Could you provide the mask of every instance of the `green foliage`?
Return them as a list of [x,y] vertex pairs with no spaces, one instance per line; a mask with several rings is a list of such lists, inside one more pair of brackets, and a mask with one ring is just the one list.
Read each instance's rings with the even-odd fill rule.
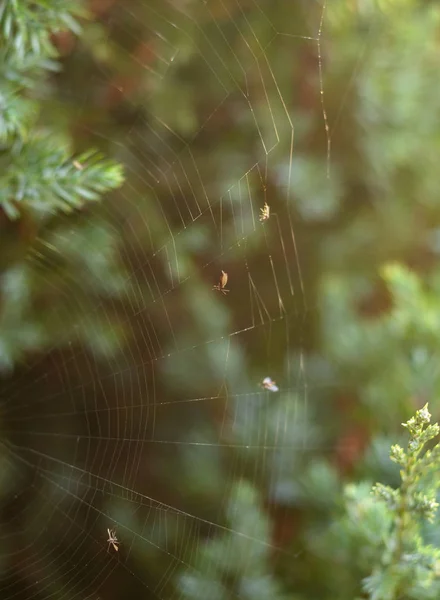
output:
[[421,533],[420,521],[424,519],[432,523],[439,505],[436,501],[436,494],[439,483],[430,476],[432,471],[440,468],[440,444],[436,444],[432,449],[426,450],[426,444],[439,434],[440,428],[437,424],[430,425],[431,416],[427,405],[422,409],[417,411],[416,415],[402,425],[409,430],[410,438],[406,451],[398,445],[394,445],[391,450],[391,459],[401,466],[401,486],[397,490],[381,484],[374,485],[373,490],[377,497],[385,501],[391,524],[387,529],[380,558],[369,577],[364,580],[364,587],[372,600],[396,600],[404,596],[408,598],[438,598],[440,591],[439,569],[440,563],[440,550],[424,543]]
[[433,600],[440,595],[440,546],[430,543],[439,523],[434,521],[438,505],[436,499],[438,484],[436,474],[440,465],[440,444],[432,445],[431,440],[438,435],[440,429],[437,424],[431,425],[427,405],[404,424],[410,435],[406,450],[396,444],[391,447],[391,460],[400,466],[401,482],[396,487],[380,483],[372,487],[367,481],[345,484],[340,510],[329,512],[329,523],[326,529],[308,537],[307,544],[309,552],[319,558],[327,573],[325,597],[356,598],[367,597],[371,600],[425,599]]
[[29,95],[31,91],[36,89],[42,77],[48,73],[57,71],[59,67],[58,63],[44,55],[37,54],[21,55],[8,48],[3,48],[0,52],[0,97],[1,107],[0,130],[0,142],[5,143],[15,138],[24,139],[38,116],[38,104],[29,97],[25,97],[25,92]]
[[82,207],[86,203],[99,200],[102,194],[112,188],[118,187],[122,182],[121,167],[110,160],[104,160],[101,154],[95,151],[89,151],[80,155],[73,162],[69,149],[60,137],[53,134],[40,132],[28,138],[26,142],[17,143],[0,158],[3,175],[0,180],[0,203],[11,218],[19,217],[21,205],[27,205],[41,217],[46,217],[60,211],[67,213]]
[[[337,275],[327,278],[324,282],[323,306],[325,315],[325,344],[340,373],[348,370],[348,378],[352,382],[361,377],[364,385],[357,391],[363,406],[374,414],[381,428],[394,428],[403,408],[407,409],[408,392],[412,398],[432,397],[440,393],[440,373],[432,368],[434,357],[440,360],[438,345],[439,315],[438,304],[439,274],[435,271],[423,277],[401,264],[385,263],[381,268],[381,279],[370,279],[354,276],[351,280],[352,285],[347,285],[347,279]],[[377,295],[384,308],[379,313],[368,318],[360,318],[358,308],[362,301]]]
[[[118,266],[118,249],[114,233],[101,217],[88,215],[87,224],[78,211],[100,200],[105,193],[120,186],[123,181],[122,167],[96,150],[86,150],[74,157],[73,144],[62,123],[53,118],[49,125],[39,122],[40,110],[51,96],[44,87],[48,76],[60,70],[52,35],[61,30],[81,33],[78,19],[86,14],[80,3],[56,0],[31,2],[16,0],[6,0],[0,4],[0,27],[2,47],[0,51],[0,208],[13,223],[3,219],[0,223],[2,246],[0,289],[0,371],[10,370],[29,353],[37,353],[47,348],[82,342],[98,355],[109,356],[118,346],[120,328],[116,318],[96,317],[90,323],[90,314],[105,297],[119,298],[124,291],[122,270]],[[66,224],[61,215],[71,213],[70,222]]]
[[[440,443],[428,448],[429,442],[439,434],[440,426],[431,423],[427,405],[404,424],[410,435],[406,451],[398,445],[392,445],[391,460],[401,465],[401,485],[397,488],[378,483],[372,488],[367,482],[345,485],[339,518],[332,509],[330,513],[332,523],[327,530],[317,530],[308,540],[308,550],[322,559],[332,573],[323,583],[330,597],[350,598],[350,588],[353,595],[366,593],[370,600],[424,599],[433,600],[440,594],[440,549],[425,542],[431,531],[422,529],[424,521],[436,527],[433,522],[438,505],[435,498],[439,483],[433,475],[440,468]],[[195,572],[183,574],[178,583],[186,598],[194,600],[209,596],[222,600],[233,595],[252,598],[280,598],[281,583],[267,569],[267,549],[270,545],[269,520],[258,506],[258,494],[251,485],[242,481],[236,484],[229,497],[226,522],[228,529],[225,533],[203,544],[198,553]],[[327,491],[308,488],[306,476],[303,489],[308,493],[308,501],[323,498]],[[249,591],[246,585],[248,574],[253,574],[254,581]],[[291,568],[295,565],[298,557],[292,557]],[[323,486],[321,466],[320,477]]]
[[23,57],[27,55],[48,56],[56,54],[50,38],[52,33],[62,30],[70,30],[78,34],[82,31],[76,17],[85,16],[82,0],[67,3],[63,0],[37,0],[30,2],[23,0],[3,0],[0,9],[0,29],[3,36],[9,42],[9,46],[18,56]]
[[204,600],[208,598],[215,600],[227,600],[232,597],[238,597],[244,600],[280,600],[285,597],[281,592],[279,583],[268,568],[271,548],[270,543],[270,522],[259,505],[258,495],[253,486],[244,481],[238,481],[230,493],[226,510],[227,529],[224,534],[206,543],[200,550],[194,565],[195,569],[181,576],[178,583],[185,599],[192,600]]
[[70,140],[55,127],[50,131],[38,127],[39,102],[37,93],[41,80],[46,74],[58,70],[55,60],[57,53],[51,39],[52,34],[62,29],[68,29],[76,33],[81,31],[78,21],[73,17],[85,14],[78,2],[67,3],[57,0],[46,2],[22,2],[15,0],[7,0],[0,6],[0,28],[2,36],[3,48],[0,54],[0,81],[0,165],[2,174],[0,178],[0,205],[11,219],[18,218],[22,209],[26,207],[37,213],[39,218],[59,212],[69,212],[99,198],[106,191],[119,187],[123,180],[121,167],[112,161],[104,160],[98,152],[88,151],[73,160]]
[[9,371],[26,358],[26,353],[36,353],[47,347],[63,347],[81,343],[91,350],[93,354],[107,358],[120,348],[121,324],[114,311],[110,316],[96,312],[96,308],[105,298],[117,300],[125,293],[125,277],[118,264],[118,248],[113,231],[104,222],[83,218],[72,218],[72,222],[60,224],[50,230],[46,230],[35,244],[29,259],[15,260],[3,268],[1,279],[2,307],[0,313],[0,371]]

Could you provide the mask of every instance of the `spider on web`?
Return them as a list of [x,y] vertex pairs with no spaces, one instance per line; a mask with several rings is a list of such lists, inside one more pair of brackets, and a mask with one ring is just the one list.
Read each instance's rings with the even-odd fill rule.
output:
[[266,377],[262,382],[260,385],[265,389],[269,391],[275,392],[279,391],[279,389],[275,381],[273,381],[270,377]]
[[222,270],[221,273],[220,279],[218,284],[214,285],[212,289],[215,290],[219,291],[225,295],[231,290],[225,289],[228,279],[228,274]]
[[260,222],[264,222],[268,220],[270,217],[270,208],[266,201],[263,207],[264,208],[260,208],[260,213],[261,213],[259,218]]
[[120,542],[118,540],[116,535],[116,531],[108,528],[107,530],[108,532],[108,541],[107,539],[108,544],[107,553],[109,550],[111,545],[115,549],[113,550],[118,551],[119,550],[118,546]]

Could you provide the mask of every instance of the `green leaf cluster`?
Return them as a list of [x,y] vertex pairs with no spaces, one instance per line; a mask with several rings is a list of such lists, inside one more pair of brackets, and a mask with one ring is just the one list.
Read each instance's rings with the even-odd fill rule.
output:
[[24,209],[29,209],[40,218],[44,219],[58,212],[70,212],[98,199],[107,191],[119,187],[123,181],[122,168],[113,161],[104,159],[100,153],[90,150],[73,158],[70,139],[55,122],[51,127],[39,125],[38,119],[41,103],[45,101],[41,94],[43,80],[59,69],[56,49],[51,38],[54,33],[65,30],[78,34],[82,31],[78,19],[86,14],[79,1],[68,3],[58,0],[31,2],[16,0],[5,0],[0,7],[0,27],[2,46],[0,53],[0,205],[11,219],[18,218]]
[[370,600],[396,600],[401,597],[414,598],[437,598],[440,591],[439,567],[440,563],[440,549],[427,544],[422,537],[421,522],[425,520],[432,523],[439,505],[436,500],[438,482],[429,475],[440,467],[440,444],[438,443],[431,449],[426,449],[426,445],[440,433],[439,424],[430,424],[431,416],[426,405],[403,425],[408,430],[410,437],[406,451],[398,445],[392,446],[390,458],[401,466],[401,486],[396,489],[379,483],[373,487],[373,493],[386,503],[390,524],[386,531],[380,557],[369,576],[364,581],[364,589],[368,592]]
[[118,299],[124,292],[124,276],[120,264],[116,233],[102,211],[94,214],[84,212],[88,205],[98,204],[104,194],[121,186],[123,179],[121,164],[105,157],[101,151],[89,149],[74,153],[74,144],[63,122],[56,116],[50,121],[42,117],[53,93],[47,82],[61,69],[54,35],[63,32],[73,36],[82,33],[80,20],[87,16],[82,2],[55,0],[6,0],[0,3],[0,232],[2,243],[0,266],[0,371],[10,371],[29,354],[35,354],[48,348],[83,343],[95,354],[107,357],[119,348],[120,319],[102,314],[90,319],[97,306],[107,297]]

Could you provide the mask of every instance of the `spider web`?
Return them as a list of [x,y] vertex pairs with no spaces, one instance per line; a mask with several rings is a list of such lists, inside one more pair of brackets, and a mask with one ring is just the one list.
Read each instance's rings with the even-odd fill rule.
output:
[[[242,486],[245,481],[268,490],[264,513],[271,516],[284,492],[280,483],[289,456],[313,445],[306,423],[309,407],[306,343],[312,306],[305,275],[307,262],[301,255],[292,197],[300,178],[295,139],[306,127],[307,111],[298,109],[302,97],[315,94],[314,109],[320,112],[321,161],[315,174],[331,184],[331,152],[321,45],[327,9],[320,3],[298,3],[296,23],[283,23],[280,3],[222,0],[215,2],[123,3],[102,16],[109,39],[131,70],[125,81],[97,59],[95,77],[87,91],[68,91],[81,97],[83,110],[88,103],[111,102],[122,97],[134,110],[129,126],[111,136],[98,121],[87,129],[90,139],[101,140],[125,166],[128,180],[109,214],[115,232],[123,239],[124,259],[129,271],[121,317],[125,327],[116,356],[102,361],[71,340],[70,350],[56,350],[30,365],[24,382],[12,384],[3,403],[3,419],[10,434],[4,468],[13,473],[15,514],[9,525],[12,549],[6,558],[12,575],[2,581],[2,598],[112,598],[112,578],[119,577],[130,597],[201,598],[200,578],[219,578],[214,561],[202,572],[200,560],[204,544],[219,538],[227,540],[232,557],[237,550],[246,564],[257,553],[273,557],[287,553],[258,518],[240,519],[237,506],[250,515],[257,510]],[[182,96],[172,98],[167,92],[174,77],[181,77]],[[211,288],[218,283],[222,270],[228,273],[227,295]],[[274,379],[281,390],[275,394],[259,385],[266,376]],[[118,552],[107,545],[107,529],[114,530],[120,544]],[[229,581],[229,597],[258,597],[232,588],[235,581]],[[184,80],[186,63],[195,61],[193,79]],[[270,218],[260,223],[260,210],[266,202],[270,208]],[[187,106],[200,105],[196,128]],[[74,318],[75,300],[67,300],[66,318]],[[136,90],[127,84],[137,72],[141,82]],[[307,72],[299,71],[302,56],[308,57]],[[105,314],[108,305],[102,303],[95,314]],[[148,30],[148,44],[136,32]]]

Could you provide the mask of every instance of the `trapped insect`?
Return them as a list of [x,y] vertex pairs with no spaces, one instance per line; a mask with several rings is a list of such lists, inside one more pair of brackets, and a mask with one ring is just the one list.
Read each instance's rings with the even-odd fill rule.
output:
[[115,551],[119,550],[118,546],[120,542],[117,539],[115,530],[110,530],[109,528],[107,529],[108,533],[108,537],[109,536],[107,541],[108,545],[107,552],[112,544]]
[[263,222],[268,220],[270,216],[270,208],[266,201],[263,208],[260,208],[260,213],[261,213],[259,218],[260,222]]
[[221,273],[222,273],[218,284],[214,285],[212,289],[215,290],[219,291],[226,295],[229,291],[228,289],[225,289],[228,279],[228,274],[222,270]]
[[261,386],[264,388],[270,391],[275,392],[279,391],[279,389],[275,382],[269,377],[267,377],[262,381]]

